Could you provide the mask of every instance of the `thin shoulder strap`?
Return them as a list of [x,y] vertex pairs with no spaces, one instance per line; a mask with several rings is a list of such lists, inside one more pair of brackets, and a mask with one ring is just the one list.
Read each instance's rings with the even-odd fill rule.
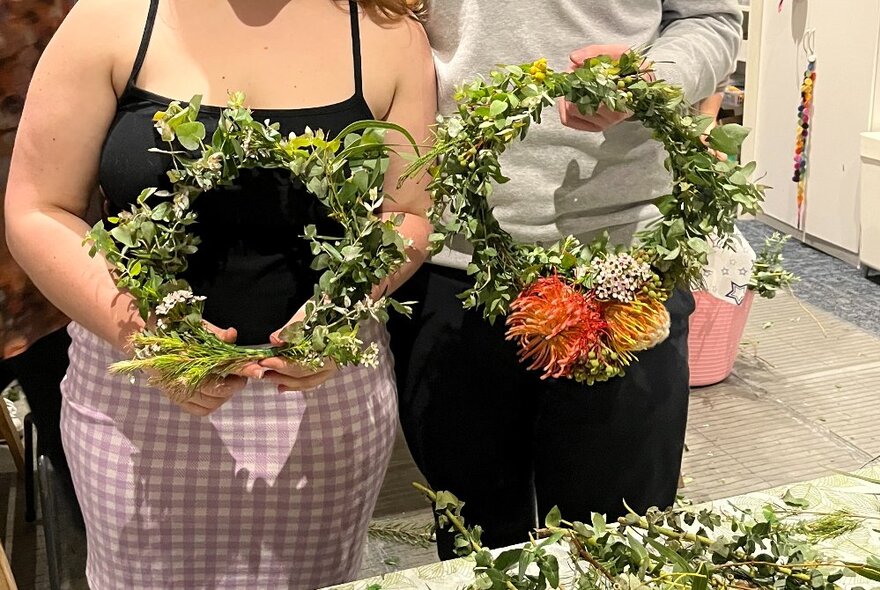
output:
[[143,34],[133,66],[129,79],[126,86],[126,91],[135,85],[146,55],[149,45],[158,8],[159,0],[150,0],[150,4],[145,25]]
[[359,96],[362,95],[362,71],[360,34],[358,2],[354,0],[349,0],[349,5],[351,24],[352,47],[355,85],[355,94]]

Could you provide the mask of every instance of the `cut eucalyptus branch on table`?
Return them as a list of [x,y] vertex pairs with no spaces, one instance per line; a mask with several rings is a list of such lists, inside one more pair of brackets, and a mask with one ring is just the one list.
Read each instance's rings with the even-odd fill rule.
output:
[[728,513],[715,508],[676,507],[667,510],[649,509],[644,516],[631,511],[624,517],[609,521],[601,514],[592,514],[589,522],[565,521],[556,507],[549,512],[543,525],[524,546],[508,549],[496,555],[480,543],[481,528],[466,526],[461,513],[463,505],[453,494],[414,484],[432,504],[441,527],[456,531],[456,553],[474,559],[475,582],[468,588],[480,590],[537,590],[560,587],[561,571],[557,558],[548,549],[555,544],[567,550],[573,576],[570,587],[578,589],[637,590],[660,588],[667,590],[841,590],[841,579],[857,577],[880,583],[880,558],[869,554],[864,562],[843,561],[825,555],[815,542],[851,532],[853,515],[808,513],[819,518],[803,518],[806,506],[765,504],[760,510],[739,509]]

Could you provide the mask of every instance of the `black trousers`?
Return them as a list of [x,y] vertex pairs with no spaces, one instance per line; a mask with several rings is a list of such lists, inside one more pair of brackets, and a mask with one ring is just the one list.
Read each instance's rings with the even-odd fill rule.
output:
[[[688,318],[694,306],[692,294],[678,291],[667,304],[672,320],[670,337],[656,348],[639,354],[639,361],[628,369],[626,376],[589,387],[570,380],[542,380],[517,361],[515,344],[505,341],[503,320],[491,327],[478,312],[464,310],[456,296],[470,284],[465,272],[426,264],[394,297],[418,301],[412,319],[394,317],[389,325],[397,373],[402,428],[415,461],[432,488],[454,492],[466,504],[462,514],[470,525],[482,525],[486,546],[500,547],[527,540],[529,531],[557,504],[566,520],[586,520],[592,511],[616,517],[625,513],[624,500],[638,512],[653,506],[666,507],[674,503],[683,451],[689,397],[687,353]],[[442,559],[454,557],[451,535],[438,535],[438,551]]]
[[37,440],[37,453],[49,456],[57,472],[67,476],[67,464],[62,445],[60,433],[60,421],[61,399],[60,385],[68,366],[68,348],[71,342],[65,327],[45,336],[32,344],[25,352],[3,361],[4,370],[10,377],[17,379],[26,394],[38,435]]

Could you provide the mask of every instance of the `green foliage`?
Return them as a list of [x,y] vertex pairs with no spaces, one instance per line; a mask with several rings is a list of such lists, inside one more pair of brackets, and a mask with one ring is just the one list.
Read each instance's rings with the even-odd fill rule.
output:
[[[486,78],[462,85],[457,94],[458,113],[441,121],[436,131],[436,146],[407,171],[412,176],[425,166],[432,167],[434,246],[438,250],[451,236],[464,236],[475,248],[468,271],[476,285],[460,295],[466,307],[481,308],[490,321],[506,314],[518,293],[538,276],[558,273],[578,281],[590,276],[590,260],[621,249],[601,244],[587,247],[570,237],[548,248],[515,242],[496,220],[489,203],[494,184],[506,182],[498,158],[514,141],[525,139],[531,123],[540,123],[543,109],[562,97],[578,106],[583,114],[592,114],[602,106],[616,112],[627,112],[653,132],[653,137],[664,145],[668,154],[666,165],[672,174],[672,190],[655,201],[664,218],[639,234],[637,247],[629,249],[636,258],[647,259],[662,279],[658,292],[664,299],[676,284],[697,283],[708,252],[705,238],[714,233],[724,238],[732,234],[738,213],[756,213],[763,198],[763,187],[748,181],[756,166],[717,161],[700,139],[709,121],[691,114],[680,89],[662,81],[646,81],[644,57],[633,50],[616,59],[595,56],[569,74],[547,69],[545,60],[519,66],[502,66]],[[747,133],[743,127],[728,124],[711,130],[708,146],[729,153],[736,153]]]
[[758,295],[770,299],[774,298],[778,290],[787,288],[794,282],[799,280],[793,273],[785,271],[782,264],[783,260],[782,251],[785,244],[791,237],[774,232],[765,242],[755,261],[749,288],[756,291]]
[[[446,519],[460,540],[458,546],[472,548],[476,580],[469,588],[485,590],[540,590],[559,587],[560,572],[557,559],[547,550],[556,543],[568,551],[574,570],[572,587],[582,590],[709,590],[841,590],[840,579],[857,576],[880,582],[880,559],[869,555],[864,563],[841,561],[824,555],[815,547],[816,542],[851,531],[862,522],[851,515],[833,513],[814,520],[805,520],[802,513],[768,504],[759,511],[739,510],[732,514],[708,508],[698,509],[683,507],[661,511],[651,507],[644,516],[633,512],[608,524],[602,515],[593,514],[590,523],[564,521],[555,507],[548,516],[545,524],[525,546],[503,551],[495,557],[481,545],[460,516],[462,504],[448,501],[453,495],[417,486],[431,500],[438,515],[457,514],[456,520]],[[437,505],[437,496],[447,500]]]
[[394,521],[388,522],[378,522],[374,521],[370,523],[368,530],[368,535],[373,538],[405,545],[420,547],[424,548],[429,546],[433,538],[435,531],[435,526],[433,522],[422,524],[418,524]]
[[4,397],[9,400],[13,402],[19,401],[22,397],[23,391],[20,385],[16,382],[12,383],[3,392]]
[[[186,399],[206,382],[230,374],[255,359],[277,356],[312,367],[321,367],[327,358],[341,365],[375,363],[377,351],[375,345],[365,346],[358,336],[359,324],[366,320],[388,321],[388,307],[407,314],[409,306],[386,297],[371,299],[372,288],[405,263],[407,242],[397,231],[403,216],[382,220],[378,210],[386,197],[382,187],[391,149],[383,143],[385,130],[395,130],[416,146],[408,131],[380,120],[354,123],[331,139],[321,131],[306,130],[303,135],[281,135],[278,125],[254,121],[241,93],[234,93],[219,117],[217,128],[208,141],[204,125],[197,120],[201,97],[195,96],[186,107],[175,101],[153,117],[155,128],[167,145],[175,167],[168,172],[174,191],[144,190],[133,207],[108,220],[110,228],[99,222],[87,236],[91,255],[102,254],[111,265],[119,288],[128,290],[137,301],[140,313],[151,327],[133,338],[137,358],[113,366],[117,371],[153,370],[152,382],[162,387],[176,400]],[[202,326],[202,298],[193,295],[188,284],[178,276],[187,268],[187,257],[197,251],[199,239],[188,230],[197,221],[192,205],[196,198],[212,198],[209,190],[233,184],[242,170],[256,168],[283,169],[300,181],[328,208],[330,218],[338,222],[339,236],[319,236],[312,225],[305,230],[315,258],[311,267],[323,272],[301,322],[290,325],[281,334],[287,345],[271,349],[253,350],[222,343]],[[175,149],[176,141],[185,151]]]

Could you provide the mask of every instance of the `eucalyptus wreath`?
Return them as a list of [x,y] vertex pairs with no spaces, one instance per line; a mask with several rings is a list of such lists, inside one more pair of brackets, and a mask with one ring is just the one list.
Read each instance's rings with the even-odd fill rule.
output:
[[[168,192],[148,187],[128,210],[107,219],[110,229],[99,221],[87,236],[92,257],[99,252],[108,260],[119,286],[132,294],[148,327],[130,337],[135,358],[117,363],[111,369],[124,374],[149,369],[152,383],[162,387],[174,400],[186,400],[207,381],[234,373],[248,363],[275,355],[316,369],[329,359],[341,365],[376,363],[376,343],[365,344],[358,336],[362,320],[388,321],[388,307],[407,314],[410,307],[387,296],[372,298],[374,287],[405,263],[408,241],[396,230],[403,218],[402,214],[383,220],[378,211],[386,196],[383,185],[392,148],[384,143],[384,132],[394,129],[415,147],[412,136],[399,126],[380,121],[363,121],[351,125],[332,138],[308,129],[302,135],[282,134],[277,123],[255,121],[242,93],[232,93],[209,140],[203,123],[197,120],[201,99],[197,95],[186,105],[174,102],[154,116],[154,126],[169,148],[160,152],[170,155],[174,166],[167,174],[174,188]],[[311,267],[323,272],[305,309],[305,317],[282,330],[283,347],[247,348],[221,341],[203,324],[203,300],[180,275],[187,269],[187,257],[197,251],[199,239],[190,229],[197,217],[191,205],[202,193],[234,183],[241,170],[254,168],[283,169],[315,195],[339,226],[341,236],[320,236],[313,225],[304,229],[315,257]]]
[[[591,58],[570,73],[553,72],[543,58],[529,64],[501,66],[487,77],[462,85],[457,93],[458,112],[439,120],[434,147],[408,169],[407,176],[417,175],[425,165],[431,168],[433,205],[430,216],[436,231],[431,237],[436,252],[452,236],[463,236],[474,246],[468,270],[476,284],[460,295],[467,308],[480,308],[491,322],[507,314],[508,338],[518,342],[522,359],[544,372],[543,377],[567,377],[590,383],[621,375],[639,351],[653,347],[668,335],[669,317],[663,305],[675,287],[697,284],[709,250],[707,236],[716,235],[727,245],[738,214],[758,212],[764,189],[748,180],[756,166],[718,160],[707,148],[730,154],[737,153],[748,131],[739,125],[712,126],[713,120],[693,114],[680,88],[649,76],[650,66],[638,51],[629,51],[616,60],[606,56]],[[644,125],[667,150],[666,166],[672,177],[671,191],[655,200],[662,218],[636,235],[635,245],[610,245],[606,234],[587,244],[570,236],[550,246],[516,242],[494,217],[490,201],[496,184],[506,182],[499,159],[515,140],[525,139],[531,123],[540,123],[543,109],[561,97],[577,105],[583,114],[593,114],[601,107],[630,114]]]

